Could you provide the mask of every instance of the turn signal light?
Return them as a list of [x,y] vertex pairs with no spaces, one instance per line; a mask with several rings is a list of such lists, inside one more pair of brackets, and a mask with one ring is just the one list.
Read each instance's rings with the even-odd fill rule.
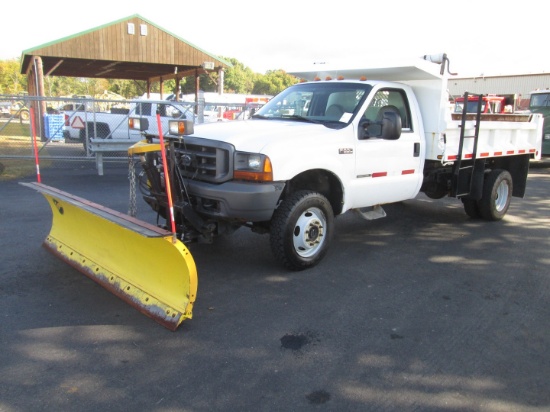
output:
[[251,181],[260,182],[269,182],[273,181],[273,173],[271,161],[266,156],[261,170],[249,170],[251,169],[243,170],[234,170],[234,177],[235,179]]
[[194,133],[194,123],[189,120],[170,120],[169,123],[169,133],[172,135],[179,135],[177,136],[186,135],[190,135]]

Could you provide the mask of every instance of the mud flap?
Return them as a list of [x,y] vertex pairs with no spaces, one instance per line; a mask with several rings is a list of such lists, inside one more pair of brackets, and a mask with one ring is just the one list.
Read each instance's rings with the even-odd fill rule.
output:
[[194,260],[184,244],[173,238],[172,233],[127,215],[40,183],[20,183],[23,185],[36,190],[44,195],[51,207],[53,216],[51,230],[43,244],[45,248],[137,309],[172,331],[176,330],[183,320],[192,317],[192,310],[197,290],[197,274]]

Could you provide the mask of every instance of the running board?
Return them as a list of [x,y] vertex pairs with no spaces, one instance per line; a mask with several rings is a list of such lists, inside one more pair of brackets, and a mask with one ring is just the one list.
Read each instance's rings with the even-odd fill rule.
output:
[[386,217],[386,213],[383,208],[379,204],[374,206],[361,208],[353,209],[359,216],[366,220],[373,220]]

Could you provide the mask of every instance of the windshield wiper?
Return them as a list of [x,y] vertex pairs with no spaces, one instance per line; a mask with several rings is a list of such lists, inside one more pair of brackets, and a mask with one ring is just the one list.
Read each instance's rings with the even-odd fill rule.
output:
[[310,118],[299,115],[288,115],[280,117],[283,119],[294,119],[303,121],[317,124],[321,124],[324,123],[324,122]]

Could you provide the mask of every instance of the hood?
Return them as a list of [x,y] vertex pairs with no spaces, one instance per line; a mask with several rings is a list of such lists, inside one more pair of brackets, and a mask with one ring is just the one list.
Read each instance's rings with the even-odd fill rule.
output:
[[307,142],[307,140],[317,141],[324,136],[333,136],[341,131],[337,129],[329,128],[321,124],[297,121],[253,119],[254,120],[232,121],[195,125],[193,137],[226,142],[233,145],[237,150],[254,153],[261,153],[265,151],[268,145],[273,144],[279,145],[283,142],[287,144],[289,148],[295,144],[299,137],[301,146]]

